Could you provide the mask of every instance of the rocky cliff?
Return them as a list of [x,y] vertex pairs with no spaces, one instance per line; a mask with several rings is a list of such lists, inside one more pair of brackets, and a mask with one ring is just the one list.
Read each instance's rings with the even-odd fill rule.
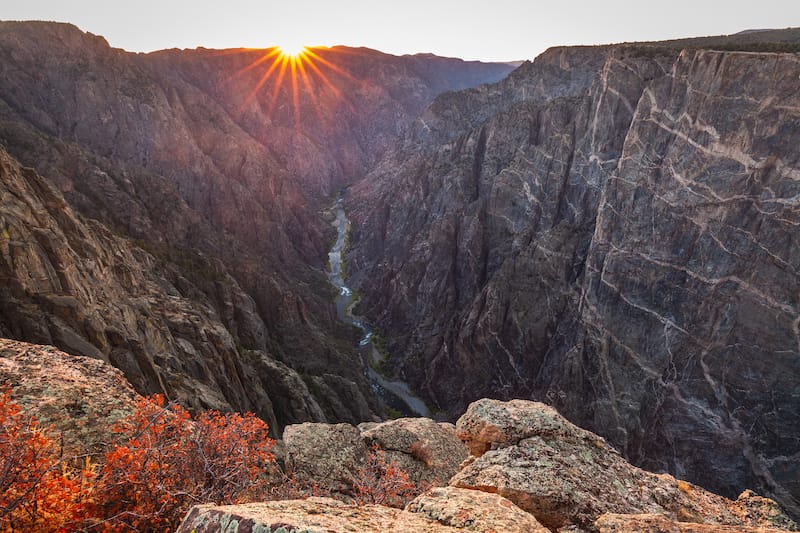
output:
[[567,417],[604,435],[630,459],[653,470],[670,472],[731,496],[748,485],[775,497],[794,513],[800,513],[798,457],[800,283],[797,226],[800,221],[800,161],[796,147],[800,138],[800,61],[796,54],[727,52],[640,45],[552,49],[497,84],[438,97],[414,124],[399,147],[380,162],[372,174],[352,189],[348,202],[354,224],[350,270],[365,296],[361,310],[387,334],[391,366],[434,404],[454,416],[470,401],[482,396],[536,398],[557,406]]
[[[105,40],[66,24],[1,22],[0,27],[0,141],[9,154],[2,154],[5,264],[0,329],[5,336],[56,345],[72,353],[102,358],[120,367],[140,393],[162,391],[191,405],[255,411],[276,428],[305,420],[362,421],[382,412],[360,371],[352,349],[355,332],[338,323],[323,268],[331,231],[321,212],[331,192],[364,173],[375,158],[437,93],[501,78],[511,67],[423,56],[394,57],[366,49],[315,49],[311,63],[288,64],[273,50],[174,50],[137,55],[109,47]],[[22,170],[16,160],[36,171]]]

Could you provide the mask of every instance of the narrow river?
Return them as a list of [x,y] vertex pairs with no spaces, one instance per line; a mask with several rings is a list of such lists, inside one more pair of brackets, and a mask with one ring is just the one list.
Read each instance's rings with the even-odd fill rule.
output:
[[374,331],[371,325],[362,318],[353,314],[352,309],[355,303],[352,291],[345,283],[343,267],[343,255],[346,251],[347,237],[350,225],[340,197],[334,207],[336,217],[332,224],[337,230],[337,239],[329,253],[329,267],[328,276],[330,281],[338,290],[336,301],[337,316],[342,321],[358,328],[363,332],[358,347],[364,367],[365,374],[373,388],[387,405],[407,415],[429,417],[429,411],[424,401],[414,395],[406,382],[388,380],[374,370],[372,366],[380,361],[381,356],[372,341]]

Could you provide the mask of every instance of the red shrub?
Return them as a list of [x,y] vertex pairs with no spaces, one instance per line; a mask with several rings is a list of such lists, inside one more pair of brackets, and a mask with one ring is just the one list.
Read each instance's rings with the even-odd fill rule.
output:
[[85,515],[85,507],[92,492],[89,487],[93,484],[94,470],[87,460],[85,468],[76,475],[70,475],[66,467],[59,459],[57,446],[38,425],[34,417],[22,413],[19,406],[11,400],[10,389],[5,389],[0,396],[0,531],[70,531]]
[[426,489],[413,483],[406,472],[393,463],[386,461],[385,452],[376,444],[374,444],[369,454],[366,466],[359,469],[357,473],[355,487],[356,491],[355,502],[359,504],[372,503],[401,508],[407,503]]
[[127,442],[107,454],[102,479],[105,502],[100,513],[107,517],[103,524],[105,530],[125,528],[138,530],[175,529],[190,506],[197,503],[236,503],[262,497],[267,493],[264,465],[273,460],[270,450],[274,443],[268,436],[268,426],[253,415],[224,414],[214,411],[202,413],[195,423],[181,406],[165,406],[163,396],[156,395],[139,401],[134,416],[120,424],[119,430],[127,436]]

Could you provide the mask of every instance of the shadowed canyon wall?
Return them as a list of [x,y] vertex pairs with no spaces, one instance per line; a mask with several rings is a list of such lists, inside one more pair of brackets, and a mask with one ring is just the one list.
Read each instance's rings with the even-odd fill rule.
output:
[[[337,322],[332,290],[323,273],[332,231],[321,211],[337,188],[358,177],[437,93],[501,79],[512,67],[427,56],[394,57],[367,49],[317,49],[311,64],[282,64],[272,50],[169,50],[145,55],[110,48],[105,40],[66,24],[1,22],[0,27],[0,141],[9,153],[4,155],[4,248],[1,335],[27,341],[54,344],[69,352],[103,358],[121,368],[140,393],[160,391],[191,406],[255,411],[278,430],[285,424],[310,420],[359,422],[383,414],[353,352],[357,333]],[[39,208],[55,203],[58,212],[39,213]],[[19,211],[16,201],[37,209]]]

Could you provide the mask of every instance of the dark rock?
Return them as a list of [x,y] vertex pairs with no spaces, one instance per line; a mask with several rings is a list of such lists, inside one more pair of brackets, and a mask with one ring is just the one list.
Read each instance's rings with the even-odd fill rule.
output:
[[796,530],[797,526],[784,514],[775,502],[749,492],[732,501],[666,474],[654,474],[635,467],[626,461],[601,438],[570,423],[550,407],[540,403],[518,400],[506,402],[486,399],[473,403],[457,423],[457,430],[467,442],[485,442],[478,455],[451,479],[451,486],[497,493],[507,498],[551,530],[572,525],[591,531],[595,530],[594,521],[604,513],[633,514],[654,513],[669,516],[674,521],[753,527],[774,527]]
[[[97,254],[96,243],[72,237],[72,215],[59,218],[65,199],[75,212],[103,224],[83,222],[94,231],[128,238],[150,255],[133,248],[128,257],[96,266],[128,294],[109,314],[100,303],[118,296],[118,289],[104,288],[105,278],[76,276],[64,267],[58,282],[47,288],[27,279],[25,298],[2,296],[3,332],[18,339],[56,344],[71,353],[103,358],[122,368],[140,393],[164,391],[192,406],[255,411],[276,426],[310,420],[342,420],[355,423],[374,418],[380,407],[351,352],[352,331],[337,323],[330,289],[322,271],[330,232],[318,209],[329,194],[364,171],[437,93],[502,78],[512,67],[430,57],[396,57],[365,49],[326,49],[315,52],[328,84],[309,69],[311,86],[300,82],[299,106],[295,114],[290,81],[276,85],[277,75],[264,84],[271,50],[194,50],[133,54],[109,47],[105,40],[66,24],[38,22],[1,22],[0,27],[0,141],[14,158],[33,168],[64,196],[41,189],[31,194],[48,194],[49,210],[77,256],[88,261]],[[25,233],[23,243],[52,258],[65,243],[44,229]],[[265,382],[245,360],[244,349],[261,354],[250,359],[278,359],[286,366],[267,365],[279,383]],[[297,383],[298,372],[311,382],[322,380],[319,398],[304,387],[287,393],[285,385]],[[27,277],[20,264],[4,269],[12,284]],[[93,293],[95,312],[84,313],[85,300],[73,292]],[[185,305],[204,317],[186,320]],[[125,328],[106,317],[125,314]],[[146,294],[157,285],[167,299]],[[286,396],[279,402],[271,390],[273,386]],[[109,349],[106,331],[113,331],[114,345]],[[146,286],[140,273],[154,272]]]
[[572,420],[602,435],[639,466],[669,472],[732,497],[748,486],[776,499],[795,516],[800,516],[797,452],[800,407],[795,384],[800,380],[798,214],[799,68],[796,55],[677,50],[670,47],[617,46],[551,50],[497,84],[438,97],[414,124],[401,146],[386,156],[349,196],[353,247],[348,262],[353,282],[364,294],[359,312],[376,323],[385,335],[390,356],[386,366],[432,404],[455,417],[469,401],[484,397],[546,399]]

